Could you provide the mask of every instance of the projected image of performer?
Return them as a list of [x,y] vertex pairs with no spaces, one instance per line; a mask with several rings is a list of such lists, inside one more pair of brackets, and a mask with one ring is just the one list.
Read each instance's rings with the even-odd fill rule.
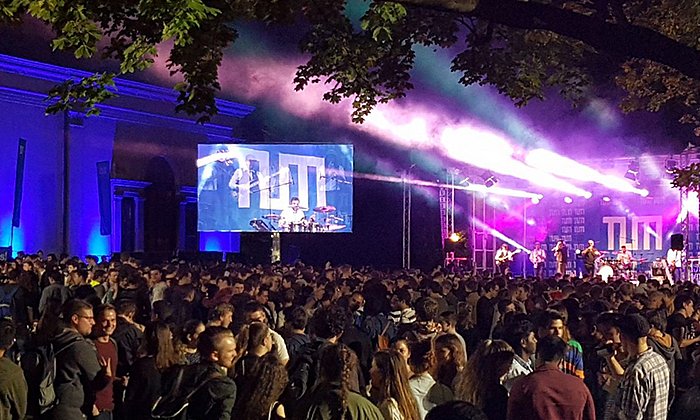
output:
[[533,264],[534,274],[536,278],[543,279],[544,271],[546,260],[546,251],[541,248],[540,242],[536,242],[533,249],[530,254],[529,258],[532,264]]
[[290,205],[281,212],[279,222],[280,230],[287,231],[301,231],[305,228],[307,221],[304,212],[299,206],[300,202],[299,197],[292,197],[290,200]]
[[591,276],[595,275],[595,267],[596,261],[601,255],[600,251],[595,248],[595,244],[593,240],[588,240],[588,247],[581,252],[584,259],[584,263],[585,273],[587,276]]
[[326,169],[325,170],[325,180],[326,200],[327,204],[332,205],[337,208],[337,216],[341,216],[350,211],[350,192],[349,187],[351,183],[348,179],[344,168],[334,154],[328,154],[325,160]]
[[259,163],[255,160],[253,156],[249,155],[246,159],[245,163],[233,173],[228,185],[231,191],[231,195],[235,201],[234,212],[234,217],[238,228],[246,228],[250,220],[258,217],[260,209],[260,180]]
[[514,253],[510,251],[508,245],[504,243],[496,252],[495,257],[496,269],[497,273],[505,275],[511,272],[510,265],[513,260]]
[[[233,229],[232,214],[232,210],[235,205],[234,201],[230,194],[228,187],[228,183],[234,173],[239,165],[237,159],[228,159],[222,158],[210,163],[203,167],[198,187],[199,219],[200,229],[207,230],[228,230]],[[224,147],[216,151],[222,156],[228,152],[228,148]]]
[[559,240],[553,250],[557,262],[557,266],[556,273],[562,275],[562,276],[566,274],[568,258],[568,248],[564,240]]

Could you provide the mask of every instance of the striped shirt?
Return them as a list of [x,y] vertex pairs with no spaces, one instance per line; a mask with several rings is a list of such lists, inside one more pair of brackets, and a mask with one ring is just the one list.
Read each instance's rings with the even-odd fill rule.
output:
[[619,419],[642,420],[666,420],[668,412],[668,400],[670,384],[669,369],[664,358],[650,348],[638,356],[636,360],[632,360],[626,370],[618,392],[619,414]]

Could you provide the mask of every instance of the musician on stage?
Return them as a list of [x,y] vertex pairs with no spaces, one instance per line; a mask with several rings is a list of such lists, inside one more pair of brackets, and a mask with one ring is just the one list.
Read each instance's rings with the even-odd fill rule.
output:
[[564,240],[559,240],[553,250],[557,263],[557,268],[556,273],[558,274],[565,275],[566,273],[568,258],[568,248]]
[[497,273],[505,275],[511,272],[510,268],[510,264],[513,260],[514,253],[509,250],[508,244],[504,243],[496,252],[495,256],[496,268]]
[[625,245],[622,245],[620,251],[617,255],[616,260],[621,270],[632,270],[632,259],[633,261],[632,252],[628,251]]
[[287,231],[293,231],[293,226],[298,225],[304,225],[306,222],[306,218],[303,210],[300,209],[299,205],[300,201],[298,197],[292,197],[290,200],[290,206],[286,208],[282,211],[280,215],[279,224],[280,230]]
[[671,273],[672,279],[674,283],[680,281],[682,277],[682,261],[683,255],[681,250],[670,248],[667,253],[666,259],[668,264],[668,267]]
[[594,240],[588,240],[588,247],[581,252],[584,259],[584,265],[585,271],[587,276],[591,276],[595,275],[595,264],[597,259],[601,256],[601,252],[595,248]]
[[545,265],[546,259],[546,251],[541,248],[540,242],[536,242],[534,248],[531,252],[529,256],[530,261],[533,265],[534,273],[535,277],[539,279],[543,279]]
[[260,184],[261,174],[259,170],[259,163],[252,155],[248,155],[245,162],[233,173],[228,185],[236,205],[234,209],[235,213],[233,217],[239,221],[247,225],[249,220],[259,217],[260,205]]

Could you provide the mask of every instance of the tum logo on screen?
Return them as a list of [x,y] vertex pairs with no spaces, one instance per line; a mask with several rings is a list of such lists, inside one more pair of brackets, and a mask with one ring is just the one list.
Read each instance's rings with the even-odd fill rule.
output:
[[[619,249],[620,246],[627,245],[630,250],[642,250],[647,251],[652,250],[652,243],[651,238],[654,237],[654,250],[662,250],[663,234],[663,220],[662,216],[633,216],[629,217],[623,216],[607,216],[602,219],[603,224],[607,226],[607,239],[608,249]],[[630,219],[630,231],[628,231],[627,219]],[[640,244],[640,230],[642,234]],[[620,230],[616,233],[616,227]]]

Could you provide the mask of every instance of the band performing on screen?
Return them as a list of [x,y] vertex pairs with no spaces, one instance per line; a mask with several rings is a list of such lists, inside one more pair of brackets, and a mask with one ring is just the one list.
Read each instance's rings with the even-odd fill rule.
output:
[[213,144],[202,144],[198,150],[198,231],[242,231],[327,233],[352,231],[352,193],[353,149],[351,145],[302,145],[280,144],[269,145]]

